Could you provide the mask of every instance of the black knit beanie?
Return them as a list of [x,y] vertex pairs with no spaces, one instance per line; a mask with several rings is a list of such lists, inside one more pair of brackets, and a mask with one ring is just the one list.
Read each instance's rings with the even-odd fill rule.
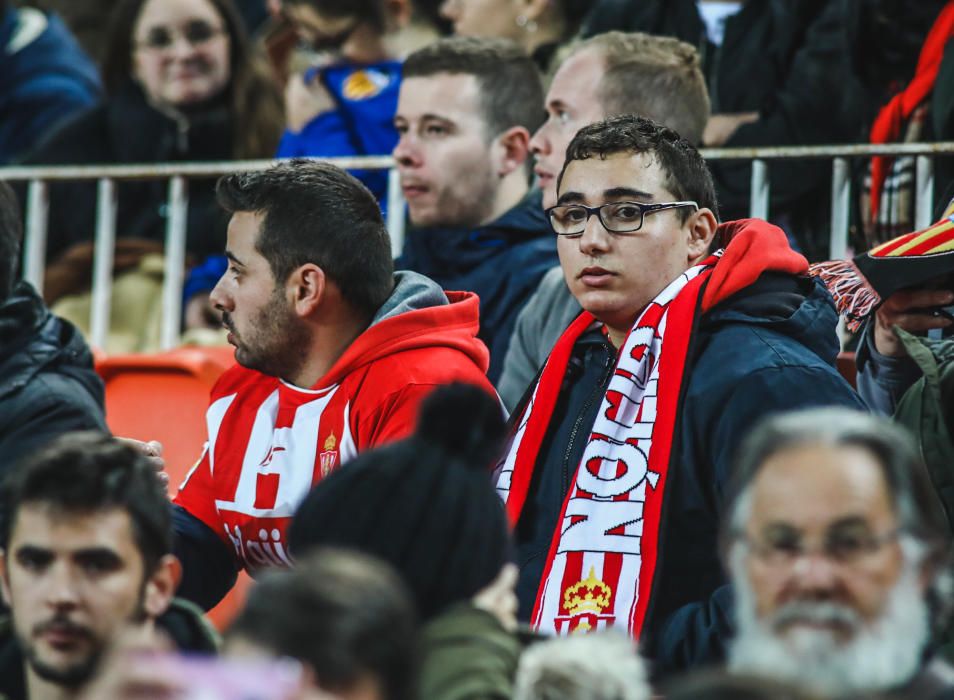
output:
[[362,454],[318,484],[300,506],[292,522],[288,538],[292,555],[301,558],[317,546],[347,547],[378,556],[400,571],[415,599],[422,620],[428,620],[455,602],[467,600],[491,582],[510,558],[509,530],[503,506],[491,483],[491,471],[503,445],[504,425],[500,404],[476,387],[459,384],[438,389],[423,403],[416,433],[406,440]]

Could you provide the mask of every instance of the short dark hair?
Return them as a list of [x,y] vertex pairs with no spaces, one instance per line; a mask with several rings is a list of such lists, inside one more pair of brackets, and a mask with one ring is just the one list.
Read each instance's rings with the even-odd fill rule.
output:
[[284,0],[285,5],[306,5],[310,6],[323,15],[335,18],[349,18],[356,17],[368,23],[378,31],[383,31],[386,23],[383,0]]
[[317,264],[339,288],[345,300],[361,313],[373,316],[393,290],[393,264],[389,236],[378,204],[371,192],[357,179],[336,166],[312,160],[294,159],[260,171],[223,176],[217,183],[217,201],[228,212],[255,212],[265,215],[255,247],[268,261],[275,279],[281,285],[296,268],[308,263]]
[[160,484],[155,468],[144,455],[134,448],[110,436],[94,432],[74,432],[60,436],[47,447],[21,462],[4,482],[2,490],[2,547],[7,550],[19,510],[26,505],[36,504],[47,506],[55,512],[86,514],[115,509],[126,511],[132,523],[133,536],[144,562],[144,570],[148,576],[154,571],[162,557],[172,551],[172,529],[169,503],[164,487]]
[[12,292],[17,272],[19,262],[20,246],[23,232],[20,208],[15,194],[10,186],[4,181],[0,181],[0,302],[8,298]]
[[649,118],[674,130],[691,143],[701,145],[704,129],[710,115],[710,103],[705,78],[701,68],[699,53],[692,45],[674,38],[636,32],[630,33],[614,31],[597,35],[574,45],[571,49],[571,56],[585,50],[596,50],[603,59],[605,69],[599,85],[598,94],[605,115],[636,114]]
[[[628,114],[612,117],[581,128],[567,147],[566,158],[557,183],[558,191],[569,162],[597,157],[602,159],[617,153],[646,153],[653,154],[666,176],[666,186],[677,200],[691,200],[696,202],[700,208],[709,208],[718,218],[718,211],[714,183],[709,169],[701,155],[694,146],[672,129],[640,116]],[[685,208],[679,211],[684,222],[691,214],[692,210]]]
[[417,655],[417,628],[411,600],[400,579],[386,563],[360,553],[335,549],[317,549],[291,570],[267,572],[251,591],[244,607],[227,635],[243,638],[276,654],[299,660],[312,668],[322,688],[330,691],[345,690],[369,673],[378,681],[386,700],[409,700],[414,697]]
[[532,133],[543,123],[545,117],[542,79],[533,61],[519,45],[510,40],[493,38],[454,37],[437,41],[409,55],[403,65],[403,78],[428,77],[442,73],[471,75],[476,78],[480,94],[480,101],[488,140],[515,126],[522,126]]

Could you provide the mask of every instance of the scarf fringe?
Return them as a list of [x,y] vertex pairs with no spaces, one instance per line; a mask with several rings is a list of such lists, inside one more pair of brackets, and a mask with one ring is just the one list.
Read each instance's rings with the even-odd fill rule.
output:
[[812,264],[808,272],[813,276],[821,279],[834,299],[838,312],[845,320],[847,330],[853,333],[857,332],[864,321],[883,300],[871,286],[851,260],[836,260]]

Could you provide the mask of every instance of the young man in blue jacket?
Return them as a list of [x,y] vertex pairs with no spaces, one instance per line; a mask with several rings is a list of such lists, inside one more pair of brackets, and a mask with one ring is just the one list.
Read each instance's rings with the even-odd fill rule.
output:
[[495,39],[457,38],[442,40],[411,54],[406,61],[395,122],[400,138],[394,152],[413,229],[408,234],[399,266],[431,277],[445,289],[475,292],[480,298],[481,338],[489,347],[491,356],[488,377],[496,383],[517,316],[547,270],[557,263],[556,243],[543,218],[539,191],[529,191],[529,136],[542,122],[543,89],[533,60],[513,42]]
[[673,131],[642,117],[624,115],[586,126],[571,141],[557,184],[557,205],[547,210],[567,284],[584,311],[559,338],[531,394],[514,412],[512,441],[498,469],[497,485],[516,533],[520,617],[544,633],[559,634],[616,627],[636,637],[661,674],[722,658],[729,629],[730,594],[718,559],[716,536],[731,455],[751,425],[763,415],[796,407],[834,405],[862,408],[863,404],[833,367],[838,348],[835,307],[821,284],[808,277],[807,260],[790,249],[783,231],[758,219],[718,224],[712,178],[697,149]]

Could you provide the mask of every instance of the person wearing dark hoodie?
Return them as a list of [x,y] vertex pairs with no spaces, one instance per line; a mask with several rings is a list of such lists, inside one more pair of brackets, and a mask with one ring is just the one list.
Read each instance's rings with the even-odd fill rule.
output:
[[457,38],[442,40],[407,56],[395,120],[399,138],[394,154],[412,226],[396,266],[430,276],[446,290],[464,290],[476,293],[480,300],[481,327],[479,336],[490,348],[489,378],[496,384],[518,314],[536,288],[545,272],[557,263],[556,245],[542,215],[539,191],[528,189],[530,135],[542,122],[543,89],[534,62],[514,42],[500,39]]
[[789,247],[783,231],[758,219],[717,224],[713,180],[698,150],[672,130],[639,116],[623,115],[583,127],[569,144],[557,191],[557,206],[548,210],[568,285],[584,311],[558,340],[536,385],[512,415],[512,441],[498,468],[497,489],[505,501],[516,540],[520,618],[544,633],[566,634],[581,630],[616,627],[636,638],[659,675],[721,659],[729,633],[731,596],[717,555],[716,536],[731,455],[754,421],[767,414],[796,407],[834,405],[863,409],[863,403],[834,368],[838,348],[835,307],[823,285],[808,276],[808,261]]
[[74,430],[98,430],[106,432],[103,383],[94,371],[91,353],[83,338],[71,324],[51,314],[33,287],[25,281],[16,281],[22,230],[20,211],[14,193],[6,183],[0,182],[0,476],[11,470],[21,457],[28,455],[57,435]]
[[145,640],[161,634],[184,652],[214,653],[218,639],[195,607],[173,600],[180,569],[172,551],[171,515],[164,487],[156,477],[155,466],[135,448],[103,434],[84,432],[64,435],[33,455],[4,483],[0,589],[10,610],[0,617],[0,695],[10,700],[71,700],[82,697],[101,670],[103,654],[127,633]]
[[514,582],[516,577],[506,516],[488,476],[503,447],[505,428],[500,403],[473,386],[457,384],[437,389],[423,402],[415,431],[408,439],[366,453],[316,486],[297,509],[289,531],[289,544],[295,560],[312,557],[324,548],[343,548],[380,558],[394,567],[409,590],[422,626],[421,667],[417,697],[436,700],[472,698],[510,700],[521,644],[516,634]]
[[181,596],[211,608],[229,589],[240,566],[253,572],[265,567],[290,565],[285,532],[294,510],[312,487],[359,453],[410,434],[420,401],[437,386],[459,380],[494,392],[486,378],[487,350],[477,338],[478,302],[472,293],[445,293],[431,280],[413,273],[394,274],[389,237],[378,204],[366,186],[336,166],[313,161],[291,160],[260,172],[225,176],[218,184],[218,200],[231,216],[226,254],[231,263],[210,297],[220,311],[239,365],[225,372],[213,389],[207,414],[208,442],[175,498],[176,552],[185,567]]
[[0,165],[11,163],[27,153],[62,121],[94,105],[102,91],[96,65],[83,51],[64,23],[57,16],[29,7],[17,8],[8,0],[0,0],[0,115]]

